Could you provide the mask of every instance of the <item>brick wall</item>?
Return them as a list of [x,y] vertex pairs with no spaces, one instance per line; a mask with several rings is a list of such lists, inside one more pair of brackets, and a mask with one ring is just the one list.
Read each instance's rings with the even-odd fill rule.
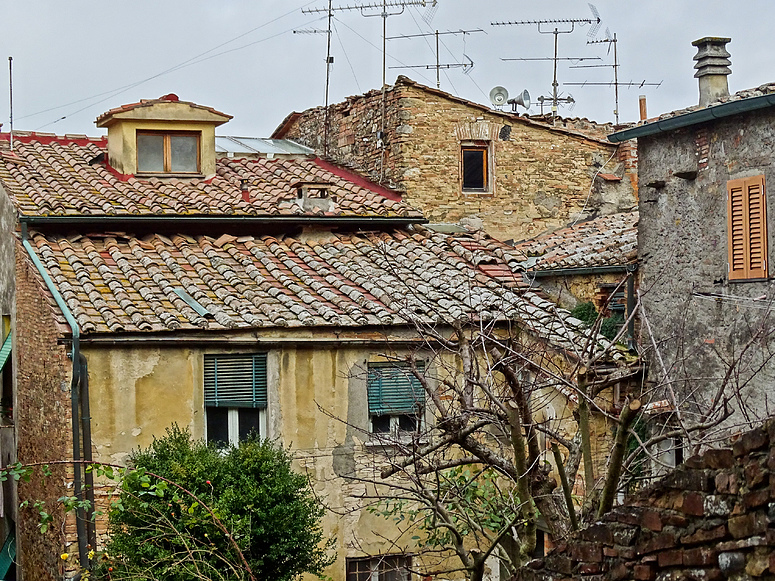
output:
[[730,448],[713,450],[692,458],[654,485],[642,491],[606,515],[603,520],[585,528],[566,541],[558,544],[554,551],[545,557],[531,562],[516,575],[513,581],[545,581],[565,579],[663,581],[680,580],[712,581],[726,579],[775,579],[775,420],[770,420],[761,427],[745,434]]
[[[385,130],[384,149],[380,148],[376,135],[382,126],[382,91],[372,91],[331,106],[329,110],[329,157],[336,162],[361,171],[373,179],[405,192],[405,200],[421,209],[431,222],[457,222],[465,220],[502,239],[522,239],[567,224],[580,214],[584,216],[615,213],[632,209],[636,203],[634,191],[635,174],[631,158],[619,159],[617,146],[603,142],[606,128],[578,120],[554,127],[494,111],[400,78],[385,94]],[[460,178],[460,155],[461,140],[486,139],[492,142],[491,167],[493,190],[487,193],[462,193]],[[323,151],[323,107],[303,112],[282,135]],[[595,177],[598,171],[623,178],[619,181]],[[586,139],[581,130],[595,137]]]
[[[22,246],[17,244],[16,274],[17,288],[16,325],[18,358],[17,403],[15,410],[19,462],[28,463],[72,459],[72,452],[70,421],[70,364],[64,346],[58,345],[59,331],[48,302],[44,297],[42,283]],[[32,507],[20,509],[18,516],[18,557],[25,580],[34,581],[61,579],[64,565],[60,557],[66,545],[65,516],[56,502],[57,498],[73,492],[66,484],[72,482],[72,469],[53,468],[53,475],[44,479],[37,475],[27,483],[19,483],[19,501],[29,500],[31,506],[37,500],[46,500],[45,508],[54,518],[48,531],[42,535],[38,529],[39,515]]]

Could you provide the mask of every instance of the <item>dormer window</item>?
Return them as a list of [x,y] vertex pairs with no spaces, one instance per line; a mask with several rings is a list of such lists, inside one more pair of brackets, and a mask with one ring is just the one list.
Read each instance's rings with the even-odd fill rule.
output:
[[200,172],[200,132],[155,132],[137,131],[137,173],[190,173],[195,174]]

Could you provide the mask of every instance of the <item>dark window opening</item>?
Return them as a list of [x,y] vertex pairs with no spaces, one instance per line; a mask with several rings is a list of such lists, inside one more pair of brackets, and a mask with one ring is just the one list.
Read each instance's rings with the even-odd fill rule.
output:
[[487,163],[487,155],[488,151],[487,147],[464,147],[462,149],[462,184],[463,190],[478,191],[487,191],[488,187],[487,174],[488,174]]

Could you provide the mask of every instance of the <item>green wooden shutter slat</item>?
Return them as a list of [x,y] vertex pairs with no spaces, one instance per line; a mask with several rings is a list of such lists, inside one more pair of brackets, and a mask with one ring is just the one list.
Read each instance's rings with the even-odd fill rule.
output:
[[[367,388],[369,411],[370,415],[392,415],[415,414],[424,406],[424,391],[420,383],[407,366],[387,365],[369,365],[368,371]],[[419,370],[423,367],[418,365]]]
[[224,407],[244,407],[267,408],[267,375],[266,354],[256,354],[254,355],[206,355],[204,363],[204,386],[205,404],[209,406]]
[[10,332],[0,348],[0,371],[3,369],[9,358],[11,352],[12,346],[12,336]]

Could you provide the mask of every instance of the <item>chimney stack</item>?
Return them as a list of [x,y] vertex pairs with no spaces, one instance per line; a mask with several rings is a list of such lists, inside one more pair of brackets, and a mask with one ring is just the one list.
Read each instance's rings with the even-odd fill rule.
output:
[[639,107],[640,121],[645,121],[647,118],[647,114],[646,95],[639,95]]
[[693,58],[696,62],[694,67],[697,71],[694,76],[699,79],[699,105],[703,107],[721,98],[729,95],[727,77],[731,72],[730,53],[726,51],[725,46],[732,39],[721,37],[705,37],[691,43],[699,50]]

